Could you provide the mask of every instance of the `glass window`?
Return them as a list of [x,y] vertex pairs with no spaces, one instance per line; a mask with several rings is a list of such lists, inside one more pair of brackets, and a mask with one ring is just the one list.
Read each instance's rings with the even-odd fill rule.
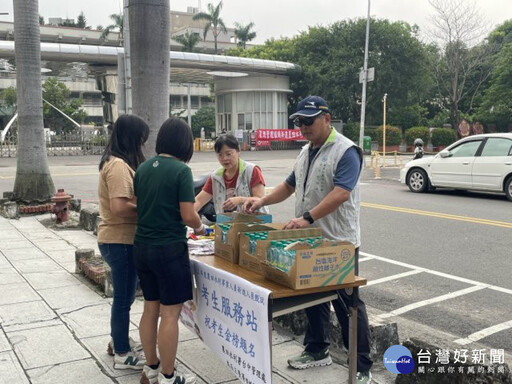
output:
[[270,92],[265,92],[266,94],[266,112],[272,112],[272,93]]
[[209,106],[212,104],[211,101],[209,97],[201,96],[200,101],[202,107]]
[[198,109],[199,107],[199,97],[197,96],[191,96],[191,108],[194,109]]
[[267,115],[267,127],[265,128],[273,129],[277,128],[274,125],[272,113],[268,112],[270,113],[265,114]]
[[481,143],[481,139],[477,141],[472,141],[463,143],[454,148],[450,150],[452,157],[469,157],[474,156]]
[[239,114],[238,115],[238,122],[237,129],[239,130],[243,130],[245,126],[245,122],[244,115],[243,113]]
[[254,129],[258,129],[261,128],[260,123],[260,114],[258,113],[254,113]]
[[245,93],[236,93],[236,104],[237,112],[243,112],[245,111],[246,95]]
[[507,139],[503,138],[489,138],[486,143],[480,156],[508,156],[512,154],[512,140]]
[[178,95],[171,95],[170,97],[171,107],[176,108],[180,108],[181,106],[181,97]]
[[217,112],[219,113],[223,113],[224,111],[224,96],[222,95],[220,95],[216,97],[217,99]]
[[245,128],[248,130],[252,130],[253,126],[252,125],[252,113],[249,113],[245,114]]
[[226,94],[225,97],[225,112],[232,112],[232,94]]
[[260,92],[254,92],[253,105],[253,111],[258,112],[260,111]]
[[260,116],[260,128],[264,129],[268,129],[266,117],[268,115],[265,113],[261,113]]

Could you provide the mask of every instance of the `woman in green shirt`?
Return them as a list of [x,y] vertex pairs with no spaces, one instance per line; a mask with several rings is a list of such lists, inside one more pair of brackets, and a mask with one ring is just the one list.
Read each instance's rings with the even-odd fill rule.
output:
[[[178,340],[178,320],[183,303],[192,299],[192,283],[186,236],[186,225],[193,227],[196,234],[204,234],[205,228],[194,208],[195,201],[192,172],[187,165],[193,154],[193,139],[190,127],[182,119],[170,118],[162,125],[157,136],[156,149],[157,155],[143,163],[137,170],[134,180],[134,186],[137,203],[138,222],[134,244],[135,263],[145,301],[143,314],[140,322],[139,331],[146,358],[146,364],[143,369],[143,382],[166,384],[176,383],[185,384],[195,383],[195,377],[179,375],[175,372],[175,362]],[[157,343],[160,357],[159,362],[156,350]],[[158,328],[158,317],[162,317]]]

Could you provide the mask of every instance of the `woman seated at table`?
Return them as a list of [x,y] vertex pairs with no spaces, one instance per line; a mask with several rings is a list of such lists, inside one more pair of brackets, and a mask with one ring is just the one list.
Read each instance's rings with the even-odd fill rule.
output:
[[[248,197],[263,197],[265,193],[265,184],[261,170],[258,166],[249,162],[245,161],[240,158],[240,149],[238,141],[232,134],[223,134],[217,138],[214,148],[221,166],[211,174],[200,193],[196,197],[196,201],[194,205],[195,210],[198,211],[213,198],[214,207],[217,214],[226,212],[241,211],[242,206]],[[267,208],[263,207],[260,212],[268,212]]]

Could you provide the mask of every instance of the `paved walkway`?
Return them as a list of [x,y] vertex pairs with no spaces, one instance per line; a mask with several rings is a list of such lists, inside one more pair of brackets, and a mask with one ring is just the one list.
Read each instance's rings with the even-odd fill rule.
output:
[[[12,220],[0,218],[0,384],[47,383],[81,384],[86,383],[102,384],[109,383],[136,384],[140,379],[140,373],[135,371],[113,370],[112,359],[106,352],[106,346],[109,339],[109,322],[111,299],[104,296],[100,289],[75,273],[75,250],[79,248],[94,248],[98,254],[96,238],[92,233],[80,230],[50,230],[40,222],[49,221],[50,215],[41,215]],[[346,383],[348,376],[348,368],[337,364],[327,367],[299,371],[287,368],[286,359],[302,351],[302,345],[287,334],[273,331],[273,383],[313,383],[332,384]],[[240,383],[223,362],[210,351],[197,337],[182,326],[180,330],[178,357],[181,368],[197,375],[199,383]],[[137,327],[143,308],[141,299],[137,299],[132,308],[132,336],[138,339]]]

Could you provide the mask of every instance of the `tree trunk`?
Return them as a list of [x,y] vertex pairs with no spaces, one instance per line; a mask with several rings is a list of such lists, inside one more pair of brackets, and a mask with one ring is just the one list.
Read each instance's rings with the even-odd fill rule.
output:
[[144,153],[147,158],[155,154],[156,135],[161,125],[169,116],[169,91],[170,69],[170,9],[168,0],[129,0],[129,34],[131,54],[133,113],[144,119],[148,124],[150,128],[149,138],[144,148]]
[[43,119],[41,74],[40,35],[39,23],[38,0],[13,0],[17,94],[18,128],[17,166],[13,195],[15,199],[26,202],[48,201],[55,192],[55,188],[50,173],[47,158]]

